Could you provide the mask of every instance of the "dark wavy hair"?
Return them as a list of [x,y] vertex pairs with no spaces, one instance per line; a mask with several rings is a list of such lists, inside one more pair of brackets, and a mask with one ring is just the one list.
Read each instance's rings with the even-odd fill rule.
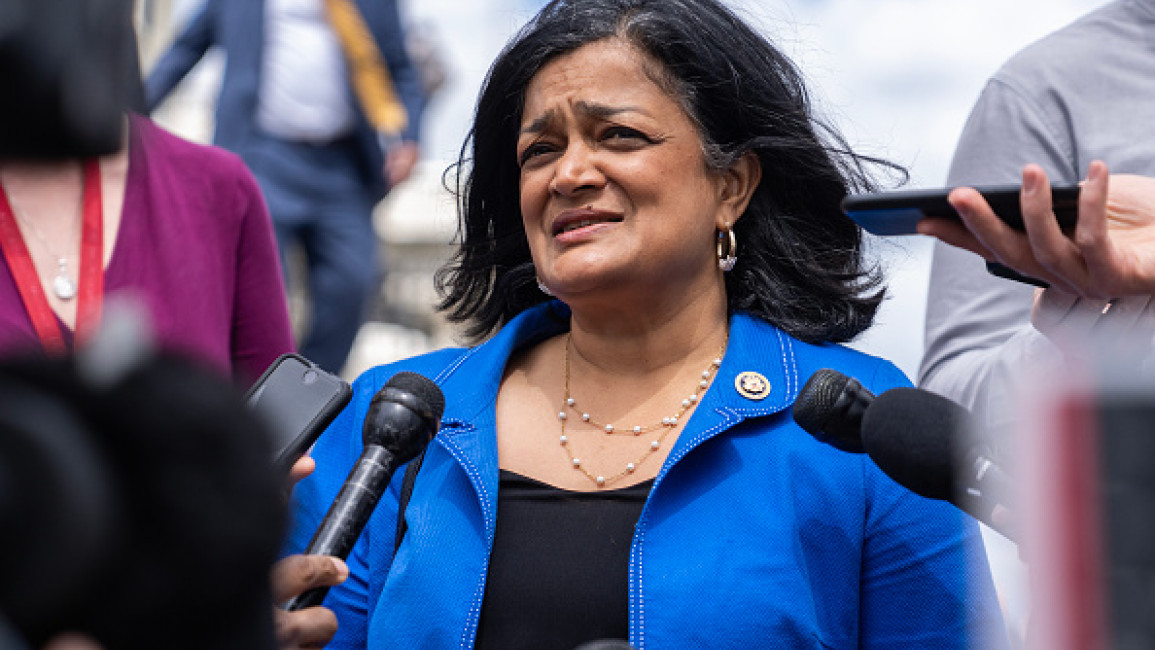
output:
[[436,276],[443,300],[439,306],[451,321],[466,324],[466,335],[478,339],[493,332],[525,309],[549,299],[538,289],[519,204],[519,173],[515,150],[528,83],[548,61],[595,41],[619,37],[663,66],[648,73],[679,103],[698,126],[708,167],[721,171],[750,151],[761,160],[762,178],[743,217],[733,226],[739,245],[738,263],[726,277],[728,309],[748,312],[805,341],[847,341],[869,327],[884,294],[880,271],[864,264],[861,231],[839,208],[846,193],[876,187],[866,168],[873,163],[905,175],[897,165],[855,154],[836,130],[815,116],[800,73],[789,59],[717,0],[554,0],[514,37],[492,65],[480,95],[473,125],[456,165],[460,248]]

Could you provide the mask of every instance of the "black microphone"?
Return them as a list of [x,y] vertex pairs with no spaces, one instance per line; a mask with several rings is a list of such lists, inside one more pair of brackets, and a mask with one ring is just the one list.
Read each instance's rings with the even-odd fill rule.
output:
[[973,430],[969,411],[951,400],[926,390],[911,388],[893,388],[876,397],[856,380],[832,369],[822,369],[813,374],[799,394],[793,409],[794,420],[805,430],[819,440],[846,451],[867,453],[875,464],[894,481],[921,496],[949,502],[1014,541],[1013,510],[1010,502],[1012,483],[985,445],[976,444],[959,453]]
[[1016,540],[1011,500],[1013,485],[1007,474],[991,457],[991,450],[983,443],[962,447],[973,430],[970,411],[952,401],[929,391],[913,388],[895,388],[883,392],[869,405],[862,419],[862,440],[864,448],[876,465],[895,481],[921,496],[950,502],[1011,540]]
[[796,399],[792,411],[795,422],[814,437],[841,450],[856,453],[864,453],[861,436],[862,416],[875,397],[873,393],[864,387],[856,380],[833,369],[820,369],[809,378]]
[[[371,400],[363,427],[364,451],[356,463],[306,549],[305,554],[331,555],[344,560],[352,549],[397,468],[413,459],[421,452],[436,433],[445,402],[442,392],[431,380],[417,373],[399,372]],[[298,595],[285,605],[285,610],[294,611],[321,604],[327,594],[329,587],[318,587]]]

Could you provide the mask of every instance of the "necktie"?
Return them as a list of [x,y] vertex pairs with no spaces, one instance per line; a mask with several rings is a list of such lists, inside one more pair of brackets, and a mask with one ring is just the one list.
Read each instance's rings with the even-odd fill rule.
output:
[[347,59],[352,84],[361,107],[370,123],[380,132],[390,135],[398,135],[407,125],[408,117],[405,109],[398,98],[390,75],[379,49],[361,13],[352,0],[325,0],[329,18]]

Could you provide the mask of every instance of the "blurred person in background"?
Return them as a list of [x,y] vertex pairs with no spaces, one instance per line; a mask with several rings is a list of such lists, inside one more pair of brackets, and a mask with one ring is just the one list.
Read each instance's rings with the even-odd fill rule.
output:
[[440,277],[445,309],[481,343],[372,369],[356,380],[353,400],[312,450],[318,471],[297,487],[290,550],[304,549],[362,450],[362,426],[372,395],[398,370],[434,377],[447,399],[440,429],[414,473],[398,471],[348,561],[349,578],[324,601],[339,623],[332,647],[572,648],[596,639],[625,639],[636,647],[999,648],[1002,626],[976,523],[948,504],[920,498],[887,478],[870,460],[823,444],[794,424],[789,411],[805,379],[821,367],[839,368],[877,392],[909,383],[893,364],[838,346],[869,327],[882,297],[878,277],[863,257],[861,231],[838,208],[849,189],[872,187],[864,159],[812,113],[801,77],[790,61],[721,3],[710,0],[561,0],[550,3],[510,42],[491,67],[459,165],[461,246]]
[[[1023,183],[1023,205],[1029,236],[1017,234],[1000,225],[974,191],[956,190],[950,198],[975,233],[970,234],[941,222],[924,224],[922,232],[968,248],[1052,285],[1044,290],[988,274],[981,256],[936,241],[928,295],[925,354],[920,372],[920,384],[978,411],[991,431],[1000,430],[1014,417],[1012,381],[1021,367],[1062,357],[1053,339],[1082,336],[1109,325],[1149,338],[1155,327],[1155,306],[1149,303],[1155,287],[1149,261],[1155,250],[1145,195],[1150,197],[1149,180],[1134,177],[1108,178],[1108,167],[1117,174],[1155,176],[1155,122],[1149,118],[1155,105],[1155,56],[1151,36],[1155,31],[1155,0],[1114,0],[1016,54],[988,82],[971,113],[956,150],[947,181],[950,186]],[[1065,238],[1052,223],[1048,183],[1075,183],[1085,179],[1078,229],[1073,239]]]
[[[131,3],[126,0],[107,1],[100,11],[60,10],[59,0],[16,14],[26,21],[3,35],[7,48],[3,64],[9,92],[6,113],[20,114],[0,153],[0,354],[66,353],[92,335],[100,324],[104,300],[127,293],[142,305],[160,346],[196,357],[244,384],[254,379],[280,354],[293,350],[287,307],[271,223],[257,184],[238,156],[221,149],[185,142],[130,109],[141,107],[142,90],[131,21]],[[109,141],[103,148],[81,155],[58,139],[64,116],[99,112],[103,107],[114,119],[97,134]],[[85,58],[99,59],[109,48],[116,52],[107,67],[95,71]],[[43,87],[69,89],[51,101],[41,101]]]
[[[1026,233],[1016,233],[1002,223],[978,193],[964,186],[949,195],[965,226],[934,218],[920,223],[919,231],[939,238],[934,247],[926,311],[925,350],[918,383],[974,409],[986,440],[1013,475],[1020,435],[1038,417],[1026,411],[1019,379],[1032,372],[1059,377],[1094,366],[1093,360],[1070,357],[1103,350],[1102,342],[1127,346],[1126,358],[1139,362],[1150,355],[1155,317],[1155,180],[1155,123],[1149,117],[1155,105],[1155,0],[1113,0],[1017,53],[988,81],[969,117],[956,150],[946,184],[953,186],[1022,184],[1021,204]],[[1013,638],[1022,643],[1038,593],[1026,604],[1013,595],[1027,579],[1008,547],[1004,567],[1008,609]],[[1060,231],[1051,208],[1050,185],[1082,182],[1076,230],[1068,236]],[[988,274],[983,258],[1050,285],[1045,289]]]
[[[0,646],[6,648],[261,648],[273,645],[269,571],[284,528],[283,479],[272,470],[265,426],[248,410],[221,371],[254,377],[291,344],[285,302],[280,283],[271,225],[252,177],[233,154],[181,141],[127,110],[143,104],[129,2],[118,0],[14,0],[5,5],[6,28],[0,34],[0,76],[10,94],[0,113],[9,128],[0,132],[0,258],[0,350],[7,359],[0,363],[0,557]],[[297,588],[279,581],[277,593]]]
[[145,84],[148,109],[154,109],[214,44],[226,50],[227,61],[216,108],[214,142],[240,154],[256,176],[270,208],[282,254],[299,244],[305,255],[310,312],[300,353],[332,372],[340,372],[381,280],[377,239],[371,223],[372,209],[390,188],[410,176],[417,159],[423,96],[419,76],[407,53],[397,0],[208,0],[150,72]]

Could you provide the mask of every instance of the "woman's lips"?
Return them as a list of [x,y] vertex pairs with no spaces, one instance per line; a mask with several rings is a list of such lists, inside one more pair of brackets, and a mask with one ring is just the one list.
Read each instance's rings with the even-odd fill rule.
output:
[[557,233],[554,237],[555,241],[562,243],[574,243],[594,236],[599,232],[616,227],[619,222],[615,221],[599,221],[595,222],[577,222]]
[[592,233],[602,228],[622,221],[621,216],[609,212],[586,209],[563,212],[553,223],[551,230],[554,237]]

